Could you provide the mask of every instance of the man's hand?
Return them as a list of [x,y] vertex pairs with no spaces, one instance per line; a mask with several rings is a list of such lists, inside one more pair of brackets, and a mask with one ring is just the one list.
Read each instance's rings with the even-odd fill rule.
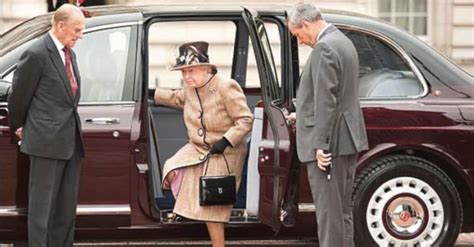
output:
[[18,128],[15,132],[16,136],[18,136],[19,139],[22,140],[22,127]]
[[324,151],[320,149],[318,149],[316,153],[316,157],[317,163],[318,166],[321,170],[326,171],[326,167],[331,164],[332,154],[330,153],[324,153]]

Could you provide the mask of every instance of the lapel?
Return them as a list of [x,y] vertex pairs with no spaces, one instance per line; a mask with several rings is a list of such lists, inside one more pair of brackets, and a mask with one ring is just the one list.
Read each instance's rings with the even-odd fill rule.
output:
[[72,102],[74,102],[74,99],[72,91],[68,77],[66,71],[64,63],[62,60],[58,50],[57,49],[49,33],[45,34],[45,39],[46,45],[49,51],[49,55],[53,64],[55,67],[62,80],[61,80],[68,94],[71,101]]

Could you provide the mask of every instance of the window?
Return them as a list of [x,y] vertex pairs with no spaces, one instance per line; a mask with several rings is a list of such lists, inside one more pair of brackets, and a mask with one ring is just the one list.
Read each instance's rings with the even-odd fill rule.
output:
[[415,35],[422,36],[428,36],[428,19],[427,15],[428,9],[428,0],[378,0],[378,17],[392,23],[405,29],[411,33]]
[[[269,95],[271,101],[276,100],[281,98],[280,90],[279,75],[277,68],[274,57],[272,49],[271,39],[266,31],[266,27],[263,21],[256,19],[257,30],[257,34],[262,46],[264,56],[263,58],[264,62],[270,67],[265,68],[270,71],[264,71],[269,72],[268,76],[269,75],[267,83],[267,92]],[[277,35],[275,35],[274,40],[279,39]],[[280,34],[277,32],[273,32],[273,34]],[[254,58],[256,56],[251,56]]]
[[398,98],[415,97],[422,94],[423,88],[414,73],[406,62],[392,47],[373,36],[365,33],[354,31],[342,30],[353,43],[357,50],[359,61],[359,97],[366,98]]
[[[276,79],[280,86],[281,74],[281,46],[279,28],[276,23],[269,22],[265,22],[264,27],[266,31],[265,39],[269,40],[262,40],[263,44],[266,45],[267,55],[272,56],[271,60],[273,60],[275,67],[273,72]],[[255,56],[251,42],[249,40],[249,52],[248,61],[247,80],[246,87],[251,88],[260,88],[260,84],[259,79],[257,66]]]
[[5,74],[4,80],[10,82],[12,82],[13,81],[14,71],[11,72],[6,75]]
[[159,22],[151,25],[149,32],[148,48],[149,60],[149,88],[161,87],[174,88],[182,88],[181,71],[169,71],[168,64],[176,58],[176,52],[179,45],[187,42],[198,41],[205,41],[209,43],[208,53],[210,62],[216,65],[220,76],[224,78],[230,78],[232,69],[233,53],[236,31],[236,25],[230,21],[182,21],[178,22]]
[[[404,98],[420,96],[423,92],[423,87],[409,65],[399,53],[390,45],[370,34],[353,30],[340,29],[352,42],[357,50],[359,62],[359,97],[369,99]],[[300,69],[303,69],[306,62],[312,49],[300,45],[299,48]]]
[[11,83],[10,83],[6,81],[0,81],[0,103],[3,102],[7,102],[7,97],[11,92]]
[[123,90],[127,87],[125,78],[129,48],[129,44],[131,28],[129,27],[118,28],[96,31],[85,34],[83,40],[77,43],[74,49],[77,55],[77,59],[81,77],[81,102],[111,102],[131,100],[131,96],[123,96],[131,94],[130,90]]

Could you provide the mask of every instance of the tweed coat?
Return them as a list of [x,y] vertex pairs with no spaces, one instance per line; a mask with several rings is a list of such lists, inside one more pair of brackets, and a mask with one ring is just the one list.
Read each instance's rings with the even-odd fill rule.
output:
[[[208,206],[200,207],[199,202],[199,177],[203,175],[205,164],[208,165],[207,175],[224,175],[228,174],[223,156],[218,154],[210,156],[209,160],[204,163],[202,159],[209,149],[205,142],[211,146],[224,136],[232,145],[225,150],[225,155],[231,172],[236,176],[236,189],[240,183],[243,164],[246,152],[246,146],[243,140],[251,129],[253,120],[251,112],[247,105],[246,98],[237,82],[231,79],[225,80],[216,75],[207,84],[200,88],[193,88],[185,85],[183,89],[176,90],[158,89],[155,93],[155,103],[172,107],[182,109],[185,123],[187,129],[188,143],[184,146],[173,156],[166,161],[163,170],[164,179],[172,171],[179,168],[183,168],[183,180],[175,203],[174,212],[187,218],[204,221],[225,222],[229,221],[232,205],[214,206]],[[170,186],[164,183],[162,187],[166,189]],[[199,100],[202,102],[202,110]],[[204,131],[203,124],[206,130]]]

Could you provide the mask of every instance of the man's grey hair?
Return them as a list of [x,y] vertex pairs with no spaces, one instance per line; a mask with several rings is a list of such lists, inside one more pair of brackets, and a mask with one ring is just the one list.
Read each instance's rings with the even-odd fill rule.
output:
[[56,10],[52,17],[51,24],[52,22],[53,28],[56,23],[60,21],[65,22],[67,22],[74,17],[76,17],[74,15],[83,15],[82,11],[77,7],[75,5],[69,4],[64,4]]
[[291,25],[295,27],[301,27],[302,23],[302,21],[313,22],[320,21],[318,20],[323,20],[320,9],[318,8],[312,3],[311,3],[300,2],[295,5],[292,8],[288,13],[288,20]]

